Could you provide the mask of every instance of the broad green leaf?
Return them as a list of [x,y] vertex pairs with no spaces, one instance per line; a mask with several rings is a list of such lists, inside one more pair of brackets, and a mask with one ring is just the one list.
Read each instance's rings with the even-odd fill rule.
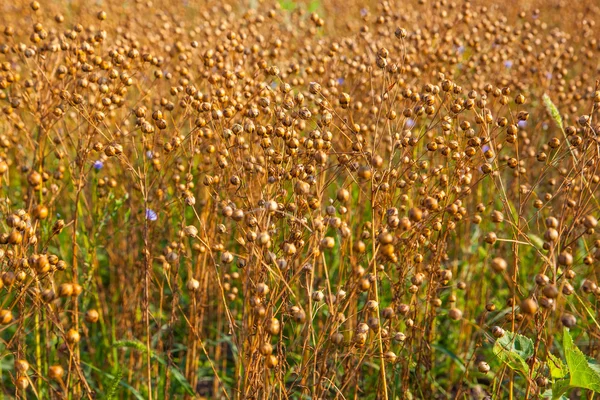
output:
[[568,369],[561,359],[549,353],[548,365],[550,370],[551,376],[554,379],[560,379],[565,377],[568,373]]
[[[552,385],[552,389],[547,390],[543,395],[543,397],[551,397],[552,400],[568,400],[568,398],[565,394],[571,387],[569,384],[569,379],[559,379]],[[545,396],[549,391],[550,396]]]
[[595,392],[600,392],[600,369],[595,363],[591,363],[579,348],[575,345],[568,329],[564,328],[563,345],[566,359],[570,375],[570,386],[578,387],[591,390]]
[[534,347],[532,340],[522,335],[510,332],[506,332],[504,336],[496,340],[493,349],[494,354],[502,361],[508,365],[512,369],[528,377],[530,370],[526,360],[533,355]]

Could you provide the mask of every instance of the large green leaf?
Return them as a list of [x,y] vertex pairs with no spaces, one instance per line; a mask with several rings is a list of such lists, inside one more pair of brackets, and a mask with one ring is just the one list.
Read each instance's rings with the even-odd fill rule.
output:
[[569,384],[569,379],[561,379],[554,382],[551,389],[547,390],[542,396],[545,397],[549,397],[553,400],[568,400],[568,398],[565,394],[571,387]]
[[568,368],[561,359],[549,353],[548,366],[550,370],[551,376],[554,379],[560,379],[565,377],[568,373]]
[[594,361],[590,361],[576,345],[575,345],[568,329],[564,328],[563,345],[566,359],[570,375],[570,386],[578,387],[588,389],[596,392],[600,392],[600,369]]
[[534,349],[533,341],[530,339],[522,335],[510,332],[506,332],[502,337],[497,339],[494,345],[493,350],[494,354],[502,361],[508,365],[512,369],[522,374],[526,377],[529,377],[530,368],[526,361],[529,358],[533,355]]

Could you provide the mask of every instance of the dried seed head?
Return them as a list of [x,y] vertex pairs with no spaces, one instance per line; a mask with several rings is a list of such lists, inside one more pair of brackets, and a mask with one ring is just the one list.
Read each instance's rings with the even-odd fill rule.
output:
[[527,298],[522,301],[520,307],[521,311],[522,311],[526,314],[532,315],[536,313],[538,309],[538,304],[535,300],[531,298]]

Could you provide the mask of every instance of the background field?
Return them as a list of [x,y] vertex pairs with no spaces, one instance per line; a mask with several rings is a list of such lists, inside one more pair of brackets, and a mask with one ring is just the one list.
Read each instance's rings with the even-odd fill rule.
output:
[[593,398],[600,390],[598,288],[600,185],[599,106],[600,6],[590,1],[321,1],[239,2],[65,1],[15,1],[0,6],[0,399],[154,398],[276,399],[478,399]]

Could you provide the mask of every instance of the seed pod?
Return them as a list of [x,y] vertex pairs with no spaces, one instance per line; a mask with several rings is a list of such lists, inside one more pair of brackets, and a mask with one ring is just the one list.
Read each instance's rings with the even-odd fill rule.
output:
[[484,241],[489,244],[493,244],[497,241],[497,237],[495,233],[493,232],[488,232],[484,238]]
[[395,317],[395,313],[392,307],[387,307],[383,309],[381,313],[382,317],[387,320],[393,319]]
[[8,237],[8,244],[15,245],[19,245],[22,243],[23,239],[23,235],[17,230],[13,230]]
[[39,172],[34,170],[35,171],[30,172],[27,178],[29,184],[34,187],[37,187],[41,185],[43,181],[42,176]]
[[497,257],[492,260],[491,267],[495,272],[500,273],[506,270],[508,265],[505,259],[504,259],[500,257]]
[[48,370],[49,376],[51,379],[59,381],[61,380],[64,374],[64,369],[59,365],[52,365],[54,366],[50,366]]
[[189,225],[184,228],[184,232],[186,236],[191,237],[196,237],[198,233],[198,229],[194,226],[193,225]]
[[234,257],[230,252],[226,251],[221,256],[221,262],[224,264],[230,264],[233,262],[234,258]]
[[79,342],[80,340],[80,335],[78,331],[73,329],[70,329],[66,334],[65,336],[68,343],[73,344],[75,344]]
[[0,325],[6,325],[13,321],[13,316],[11,311],[7,309],[0,309]]
[[565,327],[570,328],[574,327],[576,325],[577,321],[575,316],[569,313],[564,313],[561,317],[561,322]]
[[492,329],[492,333],[495,338],[500,338],[504,336],[505,332],[502,328],[498,326],[494,326]]
[[565,251],[564,251],[560,253],[558,257],[558,262],[560,265],[567,266],[571,266],[573,263],[573,256],[569,253]]
[[559,291],[555,284],[550,284],[543,287],[542,291],[543,295],[548,298],[553,299],[557,298],[559,293]]
[[396,362],[397,358],[397,355],[393,352],[391,351],[387,351],[389,352],[384,353],[384,360],[387,362],[392,364]]
[[58,291],[58,295],[61,297],[69,297],[73,295],[73,284],[69,283],[64,283],[59,286]]
[[581,288],[583,292],[587,294],[592,293],[594,293],[597,289],[598,287],[596,283],[588,279],[585,279],[582,284]]
[[193,292],[198,290],[200,286],[200,282],[193,278],[190,278],[187,283],[186,286],[189,291]]
[[275,368],[278,364],[278,358],[274,355],[271,354],[266,357],[265,362],[268,368]]
[[262,283],[258,283],[256,287],[256,292],[259,296],[263,297],[267,295],[269,292],[270,291],[269,286],[264,283],[260,282]]
[[408,213],[408,215],[409,219],[413,222],[419,222],[422,218],[423,213],[422,212],[420,209],[416,208],[411,208]]
[[82,293],[83,289],[84,288],[80,285],[76,283],[75,283],[71,286],[73,286],[73,292],[71,296],[73,297],[77,297],[78,296]]
[[47,218],[49,214],[49,212],[48,208],[44,205],[37,205],[33,213],[36,218],[41,219],[43,220]]
[[7,287],[11,287],[14,283],[16,279],[16,278],[15,274],[11,271],[7,271],[2,274],[2,279],[3,285]]
[[480,361],[478,364],[478,368],[479,372],[486,374],[487,373],[490,371],[490,367],[489,364],[484,361]]
[[271,355],[273,351],[273,347],[270,343],[266,342],[262,344],[261,345],[259,350],[262,355],[265,356]]
[[359,333],[356,333],[353,339],[353,344],[357,347],[363,347],[365,344],[367,340],[367,334],[362,332],[357,332]]
[[21,376],[17,378],[15,384],[19,389],[24,390],[29,386],[29,382],[28,378],[24,376]]
[[85,320],[89,323],[96,323],[99,319],[99,315],[98,311],[94,309],[91,309],[87,311],[85,315]]
[[548,285],[550,281],[550,280],[547,275],[543,274],[537,274],[535,277],[535,282],[537,285],[542,287]]
[[19,371],[18,372],[23,374],[27,372],[29,368],[29,364],[26,360],[22,359],[18,359],[20,360],[15,360],[15,370]]
[[336,332],[331,335],[330,339],[334,345],[338,346],[342,344],[344,339],[344,337],[342,333]]
[[536,301],[534,299],[530,298],[525,298],[521,303],[520,307],[521,311],[522,311],[527,314],[532,315],[536,313],[538,309],[538,305]]
[[451,319],[456,321],[462,319],[463,314],[461,310],[457,308],[451,308],[448,313],[448,314]]
[[325,296],[323,292],[321,291],[314,291],[311,296],[312,300],[316,302],[322,302]]
[[589,229],[594,228],[596,227],[598,223],[597,219],[593,216],[591,215],[587,215],[589,216],[584,217],[583,222],[584,226]]
[[274,336],[278,335],[280,331],[281,325],[278,319],[274,318],[271,318],[267,323],[266,327],[267,331],[270,335]]

